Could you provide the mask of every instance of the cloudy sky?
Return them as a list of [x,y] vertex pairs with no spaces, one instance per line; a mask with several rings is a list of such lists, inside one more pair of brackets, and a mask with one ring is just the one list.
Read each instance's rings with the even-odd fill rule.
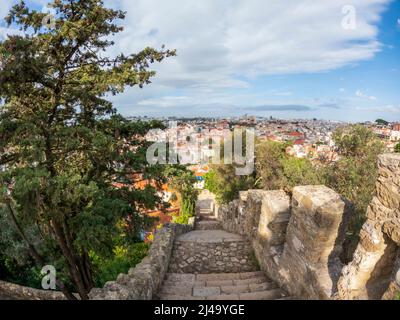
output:
[[[400,119],[400,0],[200,0],[105,0],[106,5],[127,11],[127,17],[123,23],[125,31],[116,37],[116,45],[110,50],[110,54],[136,52],[147,46],[159,48],[164,44],[167,48],[176,49],[178,56],[167,60],[153,67],[158,73],[152,84],[143,89],[133,88],[113,99],[120,112],[126,115],[171,116],[228,116],[248,114],[289,118],[314,118],[354,121],[374,120],[379,117],[393,121]],[[5,15],[9,6],[17,1],[0,0],[0,15]],[[35,0],[26,2],[36,8],[42,8],[48,1]],[[0,22],[0,38],[12,32]]]

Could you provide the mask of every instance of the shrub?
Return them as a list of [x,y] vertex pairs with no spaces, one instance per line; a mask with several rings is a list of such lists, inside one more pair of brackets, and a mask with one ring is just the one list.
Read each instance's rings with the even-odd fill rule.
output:
[[189,223],[189,219],[194,216],[193,214],[183,213],[173,218],[173,223],[180,224],[188,225],[187,224]]
[[92,252],[90,255],[92,260],[92,264],[95,271],[94,274],[94,282],[96,287],[103,287],[106,282],[115,280],[119,274],[128,272],[130,268],[134,267],[141,262],[143,258],[147,255],[149,249],[149,245],[144,243],[137,243],[127,247],[118,246],[114,248],[114,256],[108,259],[101,258]]

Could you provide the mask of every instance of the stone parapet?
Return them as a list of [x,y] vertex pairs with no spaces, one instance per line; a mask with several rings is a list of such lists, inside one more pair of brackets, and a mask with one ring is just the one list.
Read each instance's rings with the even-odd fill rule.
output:
[[307,299],[329,299],[334,293],[342,266],[339,257],[344,239],[348,208],[345,201],[334,191],[324,186],[304,186],[294,188],[292,199],[283,190],[273,191],[251,190],[240,193],[239,199],[232,202],[225,206],[220,206],[217,216],[225,230],[243,235],[250,241],[261,269],[266,273],[268,277],[275,281],[292,296]]
[[7,299],[18,300],[65,300],[65,296],[61,292],[49,290],[41,290],[23,286],[3,281],[0,280],[0,301],[2,296]]
[[192,230],[194,221],[192,220],[190,225],[167,224],[161,229],[157,231],[156,235],[147,257],[142,260],[136,267],[129,270],[128,274],[120,274],[116,280],[109,282],[101,289],[93,289],[90,294],[91,300],[151,300],[161,284],[167,272],[171,256],[174,240],[179,236]]
[[347,205],[336,192],[324,186],[303,186],[294,188],[292,200],[292,212],[287,231],[285,247],[279,264],[282,284],[293,295],[307,299],[330,299],[336,291],[336,284],[343,266],[340,261],[339,256],[341,252],[345,234],[345,220]]
[[376,194],[368,208],[367,213],[367,219],[362,228],[360,234],[360,240],[351,263],[343,269],[343,274],[338,283],[338,299],[393,299],[396,295],[400,293],[400,276],[399,272],[400,260],[400,154],[385,154],[380,156],[378,160],[379,176],[376,186]]

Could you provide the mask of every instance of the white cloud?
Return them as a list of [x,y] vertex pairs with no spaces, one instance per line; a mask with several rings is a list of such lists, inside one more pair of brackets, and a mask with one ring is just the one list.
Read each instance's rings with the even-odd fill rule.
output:
[[385,106],[381,106],[369,108],[359,108],[358,110],[373,112],[384,113],[399,114],[400,112],[400,106],[387,105]]
[[143,100],[138,103],[139,106],[148,106],[167,107],[182,105],[185,105],[190,101],[188,97],[184,96],[163,96],[165,97],[151,99],[147,99]]
[[339,91],[339,92],[344,93],[346,90],[344,88],[340,88]]
[[128,53],[135,52],[146,46],[159,48],[163,43],[168,48],[177,49],[177,57],[171,58],[156,67],[158,74],[150,90],[148,98],[167,88],[185,90],[184,94],[190,98],[206,92],[210,93],[232,88],[237,89],[248,88],[255,78],[266,75],[308,73],[331,70],[372,58],[383,47],[377,40],[378,29],[376,25],[385,6],[391,0],[353,0],[357,15],[357,28],[353,30],[344,30],[341,24],[343,17],[342,8],[349,0],[302,1],[294,0],[283,1],[279,0],[264,1],[260,0],[235,1],[229,0],[206,0],[191,2],[184,0],[121,0],[109,2],[111,6],[117,4],[128,13],[124,24],[126,30],[117,37],[114,53],[121,51]]
[[[170,58],[154,67],[158,73],[151,85],[142,89],[128,89],[124,95],[113,98],[117,106],[163,107],[199,105],[230,105],[250,103],[257,104],[256,100],[249,101],[250,97],[239,97],[245,89],[251,88],[253,81],[262,76],[323,72],[371,59],[381,50],[383,45],[377,41],[378,31],[377,25],[385,7],[392,0],[351,0],[351,4],[356,8],[357,26],[356,30],[345,30],[342,26],[342,6],[349,4],[349,0],[326,0],[322,1],[300,0],[204,0],[198,1],[176,0],[105,0],[106,5],[120,8],[127,12],[127,18],[122,23],[126,29],[115,38],[116,45],[109,52],[114,54],[122,52],[127,54],[136,52],[147,46],[158,48],[165,44],[167,48],[177,49],[177,57]],[[293,93],[285,89],[270,93],[274,96],[288,97]],[[0,0],[0,12],[9,7],[12,1]],[[39,7],[43,7],[44,0],[33,0]]]
[[357,29],[350,31],[342,28],[341,21],[343,17],[341,9],[348,1],[340,0],[326,0],[321,2],[307,1],[288,1],[272,0],[267,2],[260,0],[234,1],[224,0],[205,0],[194,3],[181,0],[160,1],[156,0],[122,0],[117,2],[127,12],[126,31],[120,38],[118,44],[125,51],[135,51],[147,45],[159,47],[163,43],[178,50],[179,56],[177,62],[182,68],[183,72],[216,72],[232,75],[236,74],[245,75],[282,74],[302,72],[312,72],[330,70],[348,64],[371,58],[380,50],[380,45],[376,40],[378,29],[374,26],[382,9],[380,5],[388,2],[387,0],[364,0],[352,1],[357,11]]
[[364,93],[360,90],[357,90],[355,94],[358,97],[364,99],[372,100],[373,101],[377,100],[378,99],[374,96],[370,96]]

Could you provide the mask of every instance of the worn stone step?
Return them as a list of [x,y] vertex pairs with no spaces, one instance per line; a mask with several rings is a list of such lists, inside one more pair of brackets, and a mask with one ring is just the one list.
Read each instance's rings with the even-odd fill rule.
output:
[[199,218],[198,221],[218,221],[215,217],[211,216],[206,216]]
[[196,275],[194,274],[176,273],[167,273],[165,279],[166,280],[181,282],[190,283],[194,283],[195,280],[196,282]]
[[206,221],[201,220],[201,221],[196,222],[195,229],[198,230],[221,230],[222,228],[221,223],[217,221],[209,220],[204,220]]
[[234,301],[236,300],[240,300],[239,295],[237,294],[222,294],[220,295],[210,296],[206,297],[206,300],[212,301],[225,300],[230,301],[230,300]]
[[178,237],[175,241],[169,267],[169,272],[178,273],[198,273],[202,274],[213,273],[232,273],[256,271],[258,270],[250,243],[241,236],[221,230],[195,230]]
[[273,290],[260,291],[248,293],[243,293],[239,294],[239,299],[242,300],[275,300],[280,299],[285,297],[285,296],[284,292],[280,289],[271,289]]
[[197,215],[197,217],[202,217],[207,216],[214,217],[215,219],[215,214],[211,211],[200,211]]
[[207,298],[203,297],[195,297],[187,295],[183,295],[167,294],[159,294],[158,297],[159,300],[173,300],[177,301],[196,300],[204,300]]
[[212,243],[235,242],[245,242],[245,240],[239,235],[227,232],[223,230],[196,230],[189,232],[180,236],[176,239],[176,243],[188,242],[203,243]]
[[190,293],[192,288],[216,287],[220,287],[222,292],[227,293],[252,292],[263,291],[265,290],[276,289],[277,285],[275,283],[268,281],[254,281],[258,283],[242,284],[235,284],[233,280],[209,281],[210,282],[201,281],[197,281],[194,283],[178,282],[167,280],[163,282],[160,292],[169,293],[173,293],[186,294]]
[[257,271],[253,272],[231,273],[221,273],[199,274],[172,273],[167,273],[164,280],[168,281],[193,284],[197,281],[201,286],[201,283],[205,283],[207,281],[239,280],[243,280],[264,278],[267,279],[263,271]]
[[265,273],[262,271],[256,271],[252,272],[244,272],[240,273],[240,279],[248,279],[262,277],[264,276],[265,278]]
[[290,300],[290,297],[286,297],[284,293],[281,289],[275,289],[255,292],[245,293],[224,294],[215,288],[210,288],[203,290],[199,290],[193,295],[167,294],[162,293],[158,295],[158,299],[163,300],[177,300],[175,301],[184,300],[247,300]]
[[247,285],[260,284],[266,282],[266,280],[265,276],[260,276],[262,277],[257,277],[245,279],[242,279],[234,280],[234,285]]
[[159,292],[160,292],[160,294],[182,295],[187,295],[191,296],[193,292],[193,287],[189,286],[178,286],[174,285],[164,284],[161,288]]

